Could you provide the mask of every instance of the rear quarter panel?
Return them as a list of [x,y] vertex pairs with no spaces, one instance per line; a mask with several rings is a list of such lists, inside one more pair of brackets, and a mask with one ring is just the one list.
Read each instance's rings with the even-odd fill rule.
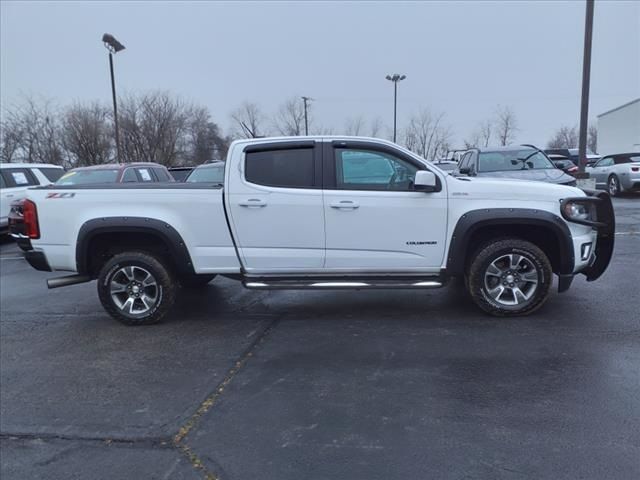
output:
[[76,246],[79,230],[85,222],[96,218],[117,217],[130,217],[151,218],[165,222],[177,230],[188,248],[196,273],[234,273],[239,271],[239,265],[227,224],[222,202],[222,190],[210,188],[194,189],[114,189],[38,189],[30,191],[28,197],[35,202],[37,207],[41,238],[31,242],[35,249],[44,250],[51,267],[55,270],[76,271]]

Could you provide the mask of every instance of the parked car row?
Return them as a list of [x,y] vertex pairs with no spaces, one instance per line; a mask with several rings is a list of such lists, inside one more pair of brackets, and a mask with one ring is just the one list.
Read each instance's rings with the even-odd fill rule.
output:
[[[577,149],[553,149],[541,150],[532,145],[519,145],[502,147],[474,148],[467,151],[461,156],[459,162],[451,159],[441,159],[431,163],[456,176],[480,176],[498,178],[507,178],[539,181],[572,186],[576,185],[575,175],[579,172]],[[586,171],[596,182],[596,189],[606,189],[612,197],[625,192],[640,192],[640,152],[607,155],[601,158],[594,154],[587,154],[588,164]]]
[[14,238],[19,239],[24,236],[24,225],[23,202],[27,188],[52,184],[60,186],[87,186],[92,185],[129,183],[144,184],[180,182],[206,182],[218,184],[223,181],[225,162],[217,161],[194,167],[177,167],[170,169],[155,162],[140,162],[124,164],[108,164],[74,168],[66,172],[61,166],[45,164],[30,164],[6,163],[0,164],[1,200],[0,212],[2,216],[0,220],[0,233],[10,233]]

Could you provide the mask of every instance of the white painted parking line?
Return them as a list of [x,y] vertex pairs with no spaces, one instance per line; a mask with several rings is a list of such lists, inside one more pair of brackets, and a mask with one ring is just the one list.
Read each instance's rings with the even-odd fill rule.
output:
[[22,260],[25,258],[23,257],[10,257],[0,256],[0,260]]

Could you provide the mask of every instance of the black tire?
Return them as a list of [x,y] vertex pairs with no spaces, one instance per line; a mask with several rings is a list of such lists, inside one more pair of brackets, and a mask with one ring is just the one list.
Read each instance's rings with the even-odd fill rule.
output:
[[532,243],[516,238],[503,238],[486,244],[478,249],[468,268],[468,290],[474,302],[484,311],[495,316],[517,316],[530,314],[542,306],[549,296],[552,279],[552,269],[549,259],[541,249]]
[[608,180],[607,186],[607,190],[611,197],[615,197],[620,195],[622,192],[621,193],[621,188],[619,180],[616,175],[611,175]]
[[218,275],[215,274],[193,274],[195,275],[184,276],[180,278],[180,283],[182,287],[191,289],[196,288],[201,288],[206,286],[210,282]]
[[[97,284],[98,294],[104,309],[114,318],[124,324],[132,326],[139,325],[147,325],[157,323],[168,311],[172,306],[175,300],[176,286],[170,271],[162,261],[150,254],[138,251],[130,251],[113,256],[100,270]],[[120,289],[125,286],[125,290]]]

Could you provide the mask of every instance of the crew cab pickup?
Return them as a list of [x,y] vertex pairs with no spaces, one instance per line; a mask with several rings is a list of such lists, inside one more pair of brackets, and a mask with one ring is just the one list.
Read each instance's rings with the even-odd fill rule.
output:
[[249,289],[342,289],[402,288],[421,289],[441,287],[452,277],[462,278],[473,301],[484,311],[497,316],[526,315],[541,307],[549,295],[554,273],[558,278],[558,291],[567,291],[575,274],[582,273],[591,281],[600,277],[607,267],[613,251],[615,222],[611,201],[606,192],[588,192],[572,187],[531,181],[451,176],[408,150],[384,140],[352,137],[298,137],[239,140],[230,145],[222,183],[190,183],[53,186],[31,189],[24,205],[25,234],[29,242],[26,258],[35,269],[46,271],[68,271],[76,274],[47,280],[50,288],[97,280],[98,295],[106,311],[122,323],[135,325],[154,323],[169,311],[179,287],[199,286],[220,275],[236,279]]

